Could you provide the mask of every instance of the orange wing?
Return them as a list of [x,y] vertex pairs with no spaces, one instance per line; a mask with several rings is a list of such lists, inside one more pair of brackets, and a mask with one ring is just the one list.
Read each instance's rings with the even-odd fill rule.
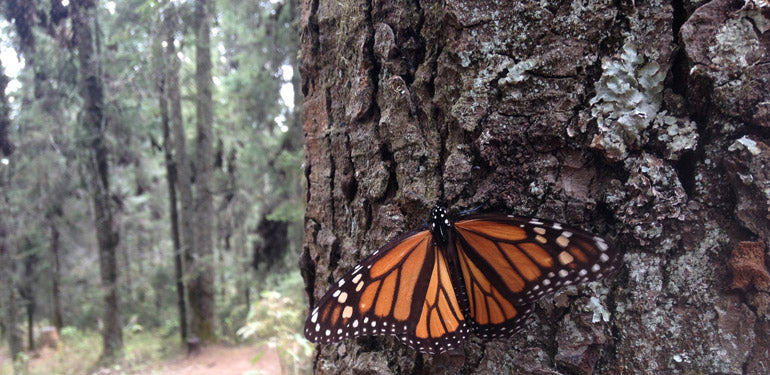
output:
[[522,327],[531,310],[531,304],[544,295],[562,286],[599,279],[611,272],[619,261],[618,253],[602,238],[557,222],[493,214],[469,215],[454,224],[457,238],[455,242],[461,271],[469,304],[467,314],[476,323],[475,328],[478,334],[483,337],[507,336]]
[[453,285],[449,266],[443,252],[435,244],[428,230],[405,234],[393,240],[364,260],[336,283],[311,312],[305,324],[305,336],[313,342],[326,343],[363,335],[394,335],[411,347],[426,353],[439,353],[459,346],[464,341],[468,329]]

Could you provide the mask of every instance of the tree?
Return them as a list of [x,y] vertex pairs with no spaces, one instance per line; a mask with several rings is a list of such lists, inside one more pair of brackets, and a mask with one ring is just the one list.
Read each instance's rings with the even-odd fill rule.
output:
[[123,347],[122,326],[119,305],[118,284],[118,273],[116,252],[119,236],[114,218],[114,210],[110,191],[109,150],[105,141],[104,96],[99,55],[94,50],[95,43],[92,36],[91,23],[96,21],[96,13],[94,12],[95,0],[73,0],[70,5],[73,28],[77,42],[81,91],[83,106],[81,113],[81,122],[89,138],[89,153],[86,161],[93,204],[95,227],[98,245],[100,271],[102,286],[104,290],[104,300],[103,313],[104,327],[102,332],[103,348],[102,358],[108,362],[121,354]]
[[[0,243],[0,285],[4,285],[0,299],[3,303],[3,308],[0,312],[4,322],[4,330],[3,334],[7,335],[11,358],[15,361],[23,349],[22,344],[21,333],[18,328],[17,277],[15,250],[11,249],[9,224],[5,221],[10,217],[8,191],[6,187],[10,185],[11,171],[8,160],[11,156],[15,148],[9,136],[9,129],[11,124],[9,103],[5,94],[9,79],[0,63],[0,151],[3,161],[0,165],[0,189],[3,193],[0,197]],[[13,369],[17,373],[21,373],[15,364]]]
[[195,79],[197,91],[196,100],[197,155],[196,164],[195,225],[195,244],[189,266],[191,271],[188,291],[191,310],[191,331],[205,343],[216,340],[215,323],[215,286],[212,219],[213,215],[213,136],[213,108],[211,82],[212,82],[210,40],[210,17],[212,4],[206,0],[197,0],[195,4],[196,39],[196,72]]
[[[448,1],[440,3],[398,1],[364,2],[303,1],[302,77],[305,96],[306,172],[308,185],[304,248],[301,264],[312,306],[340,275],[394,236],[421,225],[432,203],[444,199],[457,209],[474,208],[564,221],[610,238],[625,255],[624,269],[605,282],[571,289],[536,304],[533,324],[508,340],[469,340],[463,349],[438,356],[420,355],[390,337],[362,338],[319,347],[314,368],[320,373],[627,373],[762,373],[770,363],[766,294],[769,277],[761,255],[769,238],[768,195],[759,188],[770,181],[762,166],[770,161],[767,132],[769,87],[767,18],[758,11],[740,10],[743,2],[713,1],[695,10],[693,5],[601,2],[555,4]],[[732,271],[723,266],[732,259]]]
[[61,299],[61,255],[60,234],[57,221],[62,214],[60,210],[56,210],[53,215],[49,215],[48,220],[51,222],[50,227],[50,249],[53,260],[52,279],[52,317],[51,321],[59,333],[63,327],[63,317]]
[[[169,63],[168,60],[177,60],[176,54],[167,52],[174,50],[174,22],[177,18],[173,4],[169,3],[166,10],[160,14],[160,32],[154,44],[155,70],[163,138],[163,147],[166,170],[166,177],[168,192],[169,210],[175,274],[181,341],[186,344],[188,338],[187,331],[187,317],[184,278],[184,251],[180,237],[177,191],[178,173],[173,154],[174,142],[171,136],[169,108],[170,86],[170,80],[174,79],[176,97],[171,98],[176,101],[177,110],[181,112],[179,100],[178,77],[178,63]],[[181,113],[177,113],[177,121],[181,127]],[[185,151],[183,138],[180,150]],[[191,233],[187,232],[186,236],[191,237]],[[164,41],[168,48],[163,48]],[[189,180],[186,188],[189,190]]]

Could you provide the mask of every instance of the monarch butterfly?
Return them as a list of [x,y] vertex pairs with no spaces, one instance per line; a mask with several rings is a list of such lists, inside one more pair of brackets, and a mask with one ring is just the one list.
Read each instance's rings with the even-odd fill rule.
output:
[[562,286],[599,279],[611,272],[619,262],[618,253],[602,238],[557,222],[497,214],[478,214],[462,215],[454,222],[444,206],[436,205],[431,211],[429,223],[421,229],[404,234],[390,241],[357,265],[343,277],[323,296],[307,318],[304,333],[311,342],[326,343],[363,335],[394,335],[407,345],[421,352],[434,354],[460,347],[471,332],[483,338],[507,336],[519,330],[532,312],[533,302]]

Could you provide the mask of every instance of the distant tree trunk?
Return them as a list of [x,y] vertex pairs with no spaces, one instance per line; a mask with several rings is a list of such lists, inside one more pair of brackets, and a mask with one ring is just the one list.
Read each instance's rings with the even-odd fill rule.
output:
[[[301,79],[299,73],[300,64],[298,59],[300,46],[299,41],[299,29],[292,37],[288,38],[289,64],[294,72],[291,81],[294,91],[294,107],[286,123],[288,129],[285,134],[280,148],[274,154],[268,164],[272,171],[269,175],[273,180],[268,184],[275,186],[273,193],[275,197],[266,206],[256,230],[261,240],[255,242],[252,266],[256,269],[261,263],[269,268],[276,264],[283,264],[284,256],[292,245],[289,240],[289,229],[291,222],[284,220],[278,221],[267,218],[280,204],[300,195],[301,183],[290,176],[278,160],[283,152],[296,153],[302,146],[302,104]],[[286,3],[289,8],[289,17],[292,23],[299,24],[299,12],[297,0],[290,0]]]
[[[9,186],[10,172],[8,167],[0,164],[0,192],[4,192],[0,196],[0,285],[3,285],[0,289],[0,315],[3,321],[4,335],[7,335],[9,352],[12,359],[16,359],[23,350],[22,334],[18,326],[18,301],[17,260],[10,242],[10,230],[6,219],[10,217],[8,207],[7,191],[6,187]],[[0,69],[0,103],[6,100],[4,93],[5,85],[3,81],[4,74]],[[0,111],[0,119],[7,118],[8,112]],[[16,374],[21,374],[23,370],[14,366]],[[5,155],[11,157],[10,153]]]
[[609,237],[624,255],[624,269],[594,288],[581,287],[537,303],[532,324],[509,339],[468,341],[459,351],[434,356],[415,353],[391,337],[363,338],[318,347],[317,373],[524,373],[625,374],[698,373],[765,374],[770,366],[769,284],[765,245],[770,239],[770,176],[766,170],[770,162],[770,35],[766,11],[751,10],[762,2],[719,0],[704,2],[575,1],[556,4],[451,0],[440,2],[303,0],[302,55],[307,192],[305,245],[301,263],[312,305],[341,274],[397,234],[422,225],[431,204],[443,198],[458,210],[480,206],[485,210],[557,219]]
[[[0,206],[0,283],[4,288],[0,288],[2,305],[5,314],[2,316],[8,340],[8,346],[11,358],[16,359],[23,350],[22,334],[18,326],[18,307],[16,262],[14,252],[10,245],[8,240],[10,234],[6,222],[7,210]],[[4,188],[5,178],[5,173],[0,173],[0,188]],[[1,198],[3,207],[7,207],[7,201],[4,194]],[[15,369],[15,373],[20,374],[19,369]]]
[[196,44],[196,85],[197,91],[196,102],[197,144],[195,209],[196,213],[195,245],[192,260],[188,266],[192,272],[189,276],[188,292],[191,311],[191,331],[206,344],[216,340],[215,324],[215,277],[212,234],[213,202],[212,182],[213,176],[213,107],[211,86],[212,82],[212,66],[210,50],[210,21],[212,4],[207,0],[197,0],[195,4]]
[[[195,246],[194,223],[195,216],[192,186],[191,168],[186,149],[186,139],[181,104],[181,97],[179,85],[179,69],[180,63],[176,53],[174,36],[178,19],[177,11],[172,3],[169,2],[165,18],[164,27],[167,41],[165,60],[167,68],[166,83],[170,108],[170,120],[172,127],[172,133],[170,139],[175,156],[174,164],[176,171],[176,186],[179,190],[179,199],[181,211],[180,220],[180,251],[184,258],[183,264],[186,268],[185,275],[191,275],[190,270]],[[190,335],[191,326],[187,320],[188,315],[186,312],[184,320],[179,323],[185,325],[186,336]],[[197,331],[192,331],[192,335],[197,335]],[[187,290],[189,296],[189,284]],[[190,303],[189,297],[186,302]]]
[[118,284],[118,275],[116,251],[119,240],[119,235],[114,218],[114,207],[111,200],[109,178],[109,151],[105,137],[104,98],[99,55],[94,52],[94,42],[92,37],[91,24],[96,18],[96,0],[73,0],[70,4],[74,35],[77,40],[81,93],[84,102],[80,117],[83,126],[90,139],[90,146],[87,169],[90,174],[91,191],[95,220],[95,227],[99,251],[99,261],[102,286],[104,290],[104,310],[103,314],[104,326],[102,334],[103,342],[102,360],[109,361],[116,358],[121,354],[123,347],[122,328],[119,305]]
[[27,347],[30,352],[35,350],[34,333],[34,321],[37,304],[35,294],[35,285],[37,284],[35,280],[37,261],[38,263],[37,253],[33,250],[31,250],[26,252],[23,259],[24,270],[23,275],[23,281],[19,289],[25,305],[27,324]]
[[187,342],[187,319],[184,277],[183,252],[180,237],[176,182],[178,178],[176,165],[173,155],[173,142],[171,135],[168,98],[169,94],[168,85],[171,67],[168,60],[177,58],[169,55],[162,47],[163,40],[173,48],[173,41],[168,40],[169,36],[173,40],[173,33],[166,29],[173,28],[170,22],[170,12],[166,11],[163,15],[161,30],[163,30],[155,44],[155,58],[158,64],[155,68],[155,74],[156,78],[163,136],[163,144],[169,200],[170,221],[177,297],[177,301],[181,339],[183,344]]
[[[8,197],[7,192],[10,185],[11,168],[13,167],[10,163],[0,163],[0,285],[4,286],[0,290],[0,317],[2,317],[4,330],[3,334],[7,335],[11,358],[15,359],[23,351],[21,335],[18,328],[17,315],[18,315],[16,297],[16,261],[13,250],[9,242],[10,230],[6,221],[10,217]],[[10,116],[11,110],[5,91],[9,81],[4,72],[1,60],[0,63],[0,152],[3,158],[10,158],[14,150],[14,146],[10,139],[10,134],[11,121]]]
[[[11,122],[10,115],[11,111],[8,100],[5,94],[5,89],[9,83],[9,79],[5,74],[1,62],[0,64],[0,89],[3,91],[0,91],[0,153],[4,157],[10,157],[10,156],[14,150],[14,146],[10,139],[10,134]],[[2,164],[0,164],[0,168],[2,168]]]
[[[283,264],[283,260],[289,246],[288,237],[288,222],[284,221],[271,220],[267,217],[278,204],[271,204],[266,206],[265,211],[262,215],[256,231],[261,239],[254,243],[254,255],[252,261],[252,265],[254,269],[258,269],[260,264],[265,266],[268,273],[273,266]],[[281,199],[277,199],[273,202],[281,202]]]
[[60,284],[61,280],[60,247],[60,235],[57,224],[54,220],[57,218],[53,216],[50,220],[50,248],[52,259],[52,273],[51,277],[52,281],[52,323],[56,328],[60,333],[63,326],[63,321],[61,303],[61,291]]

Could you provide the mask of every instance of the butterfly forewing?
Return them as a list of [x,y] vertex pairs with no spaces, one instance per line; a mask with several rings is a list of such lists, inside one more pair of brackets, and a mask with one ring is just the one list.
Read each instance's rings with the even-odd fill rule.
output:
[[435,244],[429,231],[420,231],[401,236],[391,241],[362,262],[337,282],[310,313],[305,326],[305,336],[313,342],[326,343],[362,335],[394,335],[409,346],[428,353],[442,352],[458,345],[464,339],[467,332],[465,320],[455,294],[455,290],[445,256]]
[[[544,295],[552,292],[562,286],[599,279],[613,270],[618,264],[618,254],[604,239],[578,229],[552,221],[491,214],[470,215],[455,223],[458,255],[462,264],[467,264],[462,269],[463,277],[478,281],[482,286],[485,282],[475,275],[482,274],[507,302],[515,306],[527,306]],[[475,306],[469,290],[470,306]]]

